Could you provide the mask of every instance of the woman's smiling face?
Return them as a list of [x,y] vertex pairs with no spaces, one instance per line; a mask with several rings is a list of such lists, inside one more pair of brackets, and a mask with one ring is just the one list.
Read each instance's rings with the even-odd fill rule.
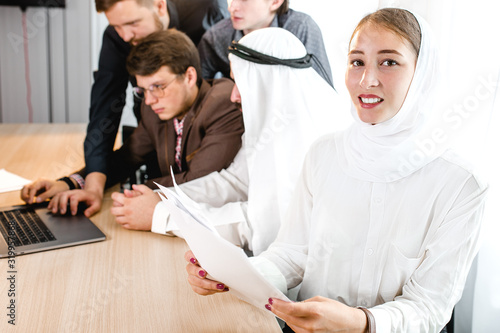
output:
[[395,116],[402,106],[411,83],[415,69],[417,57],[409,42],[388,29],[369,23],[359,29],[353,37],[351,41],[348,56],[348,65],[345,77],[345,81],[360,120],[366,123],[377,124],[385,121]]

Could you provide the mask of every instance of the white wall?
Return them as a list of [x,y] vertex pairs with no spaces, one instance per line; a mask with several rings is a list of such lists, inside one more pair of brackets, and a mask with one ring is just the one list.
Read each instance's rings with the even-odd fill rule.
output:
[[[22,15],[21,10],[17,7],[0,6],[0,122],[28,122],[29,118],[28,100],[31,101],[34,122],[86,122],[88,118],[88,110],[91,81],[91,55],[94,50],[90,49],[91,14],[94,10],[92,1],[67,0],[67,9],[28,8],[26,12],[26,32],[29,56],[26,62],[24,54]],[[27,97],[27,86],[25,78],[26,64],[29,64],[29,78],[31,82],[31,97]]]

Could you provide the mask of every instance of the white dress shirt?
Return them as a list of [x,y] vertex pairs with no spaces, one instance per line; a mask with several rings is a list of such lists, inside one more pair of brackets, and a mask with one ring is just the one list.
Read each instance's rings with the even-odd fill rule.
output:
[[289,289],[301,283],[298,299],[303,300],[319,295],[339,301],[348,305],[368,307],[375,317],[377,332],[437,332],[449,321],[452,309],[460,298],[471,263],[477,252],[480,223],[487,186],[479,181],[456,155],[449,151],[410,175],[393,182],[373,182],[356,179],[346,174],[339,165],[334,134],[319,140],[308,154],[298,186],[276,240],[260,257],[273,263],[281,272]]

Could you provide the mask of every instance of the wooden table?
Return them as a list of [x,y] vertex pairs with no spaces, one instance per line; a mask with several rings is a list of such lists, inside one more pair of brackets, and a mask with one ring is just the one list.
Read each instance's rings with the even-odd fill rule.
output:
[[[0,332],[217,332],[281,332],[275,318],[266,310],[256,308],[228,294],[205,297],[193,293],[186,280],[185,264],[183,256],[187,248],[185,241],[178,238],[163,236],[148,232],[128,231],[117,224],[108,209],[111,205],[110,190],[105,195],[102,211],[90,218],[107,235],[107,241],[15,257],[17,271],[15,289],[16,315],[15,326],[8,324],[7,307],[10,303],[7,260],[0,260]],[[53,179],[70,173],[83,165],[83,140],[85,132],[85,124],[0,124],[0,167],[32,180],[42,177]],[[0,194],[0,203],[4,205],[21,203],[18,191]]]

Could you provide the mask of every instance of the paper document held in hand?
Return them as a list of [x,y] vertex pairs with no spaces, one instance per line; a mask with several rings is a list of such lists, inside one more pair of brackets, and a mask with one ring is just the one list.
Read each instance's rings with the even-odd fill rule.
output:
[[209,221],[203,215],[202,210],[197,203],[190,199],[177,185],[174,180],[175,193],[162,185],[156,184],[165,196],[160,195],[170,214],[170,219],[174,220],[193,253],[203,269],[209,274],[208,278],[224,283],[229,288],[229,292],[241,299],[263,310],[270,297],[289,300],[282,292],[268,282],[253,266],[243,250],[221,237]]

